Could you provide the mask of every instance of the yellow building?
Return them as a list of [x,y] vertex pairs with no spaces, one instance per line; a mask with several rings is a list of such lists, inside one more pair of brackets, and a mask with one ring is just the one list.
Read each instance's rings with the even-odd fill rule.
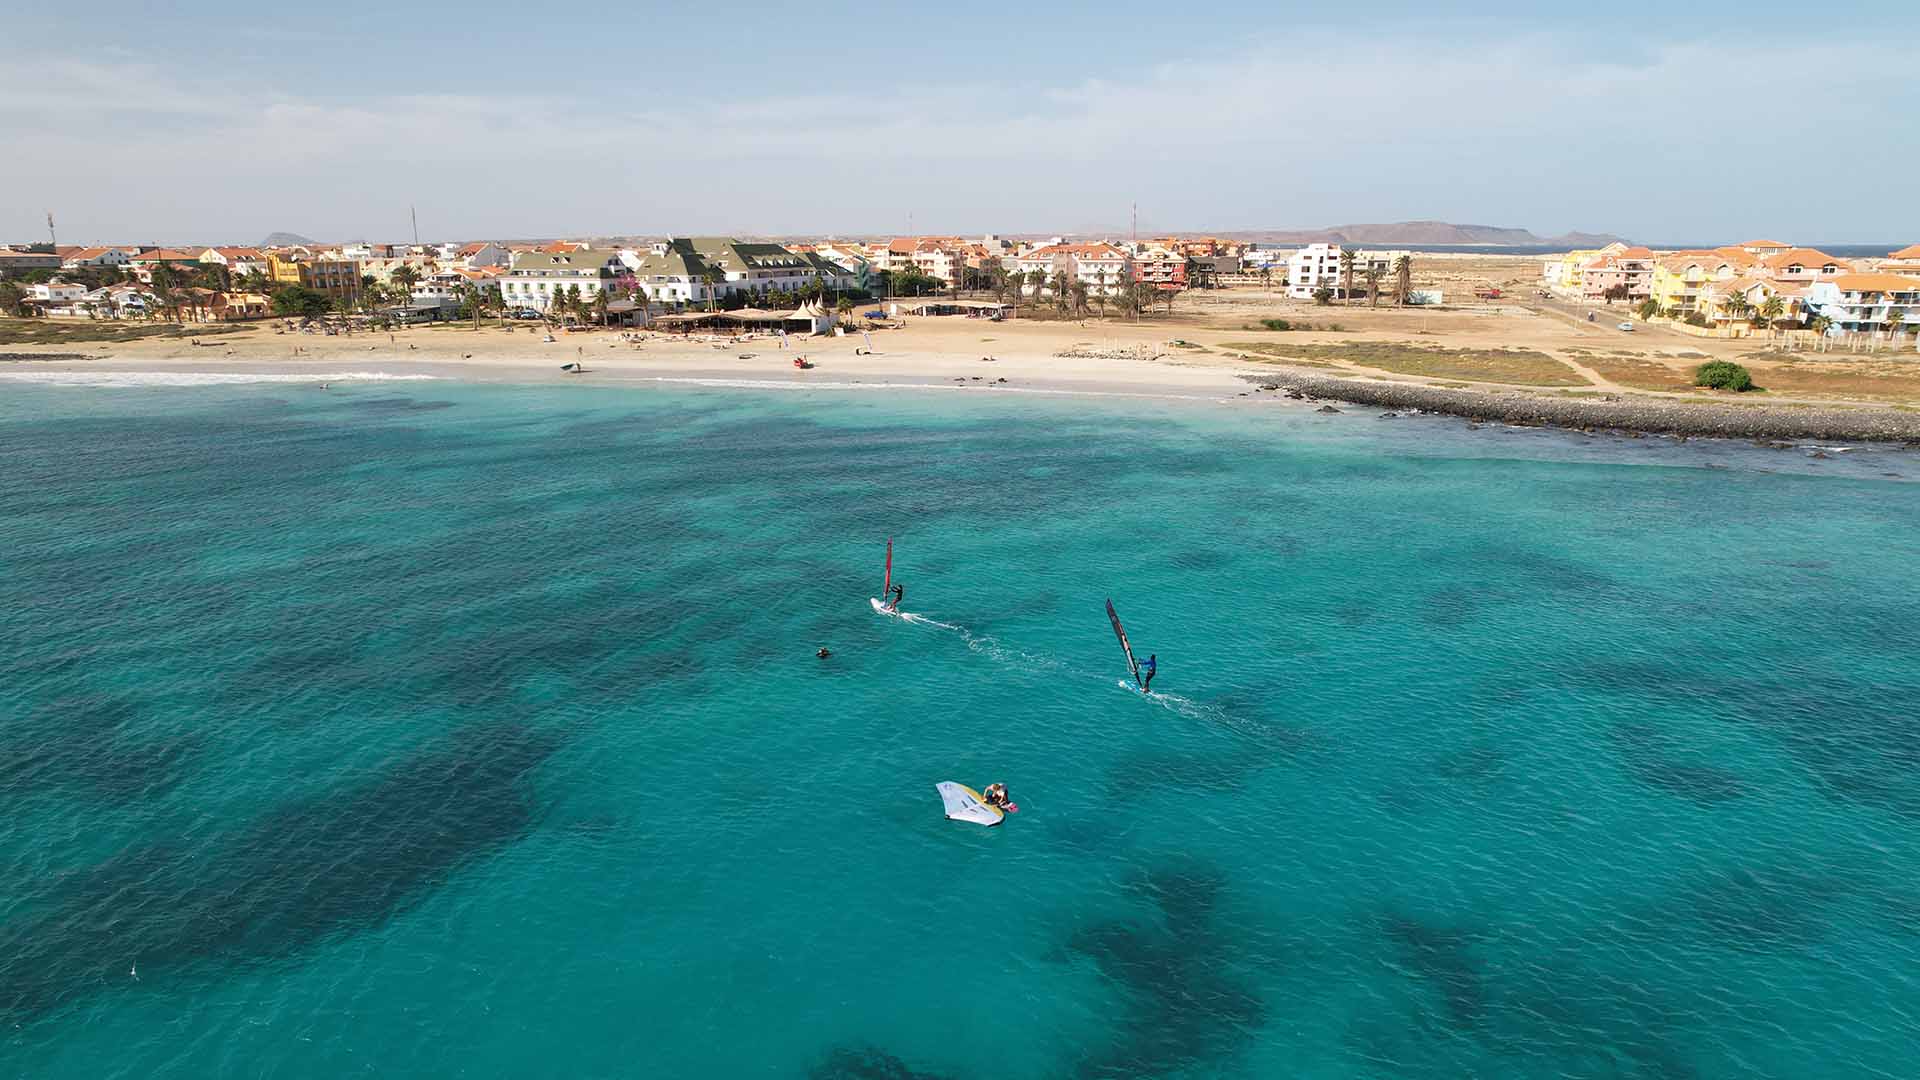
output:
[[299,285],[325,295],[339,305],[350,305],[358,301],[361,291],[361,284],[358,263],[352,260],[315,258],[280,254],[276,252],[268,255],[268,277],[277,285]]
[[1696,250],[1678,252],[1656,261],[1650,296],[1665,311],[1685,314],[1698,309],[1700,292],[1708,283],[1728,281],[1737,278],[1757,261],[1754,257],[1738,249]]

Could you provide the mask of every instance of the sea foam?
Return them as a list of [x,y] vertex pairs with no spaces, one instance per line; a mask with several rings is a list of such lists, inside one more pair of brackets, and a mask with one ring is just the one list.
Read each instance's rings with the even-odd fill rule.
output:
[[0,380],[42,384],[107,388],[180,387],[274,383],[384,382],[435,380],[437,376],[421,374],[399,374],[375,371],[295,373],[254,373],[131,371],[0,371]]

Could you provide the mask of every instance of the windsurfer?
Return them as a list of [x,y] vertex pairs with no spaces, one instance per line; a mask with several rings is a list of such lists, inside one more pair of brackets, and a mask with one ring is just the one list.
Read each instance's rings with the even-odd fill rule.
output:
[[898,612],[900,604],[903,600],[904,596],[904,587],[896,582],[892,587],[892,598],[888,606],[891,611]]
[[1139,668],[1142,679],[1142,693],[1149,692],[1151,682],[1157,670],[1157,658],[1155,654],[1150,654],[1149,659]]

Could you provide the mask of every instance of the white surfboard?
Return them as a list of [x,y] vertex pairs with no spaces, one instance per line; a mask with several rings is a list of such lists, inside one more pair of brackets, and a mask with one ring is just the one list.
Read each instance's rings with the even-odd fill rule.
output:
[[901,613],[891,608],[888,604],[877,598],[870,598],[870,604],[877,613],[894,617],[898,617]]
[[965,821],[986,826],[999,825],[1005,816],[1001,810],[985,803],[984,798],[980,793],[964,785],[950,781],[942,781],[935,785],[942,799],[946,818],[953,820]]

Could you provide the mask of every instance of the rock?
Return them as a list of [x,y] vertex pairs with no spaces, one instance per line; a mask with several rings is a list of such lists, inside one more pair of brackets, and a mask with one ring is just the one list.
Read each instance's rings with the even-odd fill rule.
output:
[[1331,405],[1324,405],[1314,411],[1321,413],[1340,413],[1344,411]]
[[1389,411],[1381,414],[1377,419],[1391,419],[1398,418],[1399,413]]

